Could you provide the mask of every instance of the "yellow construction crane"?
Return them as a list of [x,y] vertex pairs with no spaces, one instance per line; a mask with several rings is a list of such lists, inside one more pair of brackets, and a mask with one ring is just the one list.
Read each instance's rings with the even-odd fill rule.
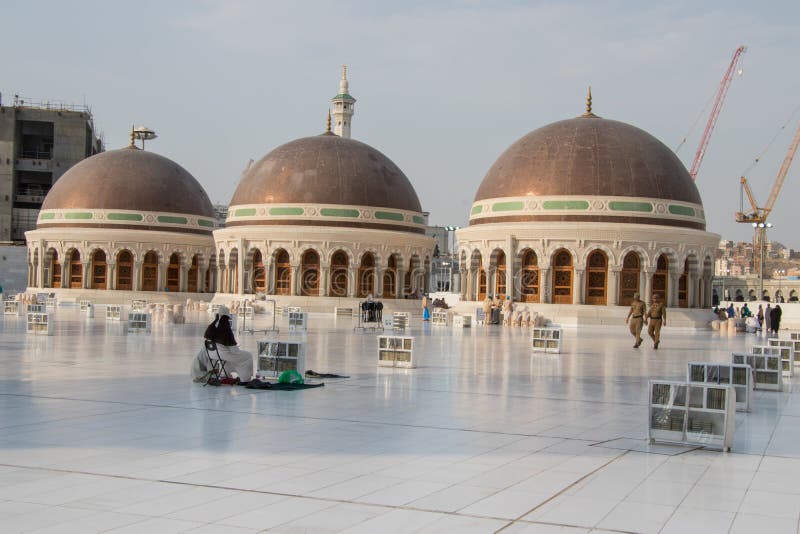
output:
[[[754,229],[753,271],[758,270],[761,283],[759,298],[763,295],[763,256],[766,239],[766,229],[772,226],[767,220],[776,203],[795,155],[800,145],[800,123],[797,128],[769,195],[767,202],[763,207],[759,207],[748,184],[747,180],[743,175],[740,179],[741,188],[740,201],[740,211],[736,213],[736,222],[753,224]],[[744,196],[748,198],[752,211],[744,213]]]

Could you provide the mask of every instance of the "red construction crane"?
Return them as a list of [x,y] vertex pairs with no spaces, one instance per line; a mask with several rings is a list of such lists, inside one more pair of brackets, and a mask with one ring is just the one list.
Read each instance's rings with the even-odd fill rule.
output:
[[734,73],[743,53],[747,50],[747,46],[740,46],[736,50],[726,72],[722,79],[715,99],[714,104],[691,166],[689,173],[693,180],[695,180],[711,137],[733,77]]

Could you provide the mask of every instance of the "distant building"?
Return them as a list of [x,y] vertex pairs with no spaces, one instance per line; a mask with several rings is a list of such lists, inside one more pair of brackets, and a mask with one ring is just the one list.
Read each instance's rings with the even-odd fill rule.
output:
[[228,215],[228,206],[225,204],[213,204],[214,211],[217,222],[217,226],[220,228],[224,227],[225,221]]
[[26,231],[35,229],[38,215],[45,197],[55,182],[76,163],[104,150],[103,143],[96,131],[91,111],[87,107],[58,104],[28,102],[15,96],[11,106],[0,105],[0,242],[24,242]]

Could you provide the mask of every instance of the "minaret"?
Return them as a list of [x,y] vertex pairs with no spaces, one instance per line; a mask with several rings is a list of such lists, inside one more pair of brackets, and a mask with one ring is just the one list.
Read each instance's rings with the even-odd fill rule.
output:
[[351,127],[352,117],[354,113],[354,104],[356,101],[349,93],[349,86],[347,78],[347,68],[345,64],[342,67],[342,77],[339,84],[339,91],[337,95],[332,98],[333,110],[332,114],[334,122],[333,132],[337,135],[346,138],[351,138]]

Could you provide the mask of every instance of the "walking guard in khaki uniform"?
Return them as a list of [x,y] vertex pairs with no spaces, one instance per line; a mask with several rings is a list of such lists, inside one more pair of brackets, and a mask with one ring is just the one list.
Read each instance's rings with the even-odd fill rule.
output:
[[629,326],[631,334],[635,337],[635,341],[633,348],[638,348],[642,342],[641,333],[645,319],[646,305],[639,297],[639,293],[635,293],[631,305],[629,312],[626,318],[626,322]]
[[660,294],[654,294],[652,303],[649,310],[648,333],[654,342],[654,349],[658,349],[660,341],[660,333],[661,327],[666,325],[666,305],[662,302]]

